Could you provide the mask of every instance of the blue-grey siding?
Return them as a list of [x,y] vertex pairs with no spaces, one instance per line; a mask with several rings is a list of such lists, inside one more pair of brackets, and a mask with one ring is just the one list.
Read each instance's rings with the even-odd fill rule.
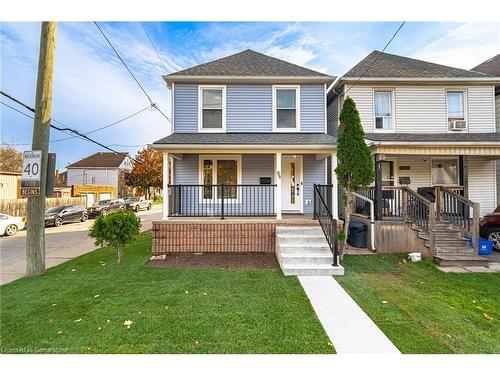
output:
[[272,132],[272,86],[268,85],[227,85],[226,90],[226,122],[226,132]]
[[[303,195],[304,213],[312,213],[313,207],[312,203],[313,197],[313,184],[325,184],[325,167],[326,159],[317,161],[315,155],[304,155],[303,176],[304,176]],[[259,184],[259,177],[271,177],[274,184],[274,155],[269,154],[261,155],[248,155],[242,155],[242,184]],[[174,184],[181,185],[195,185],[199,184],[199,156],[195,154],[185,154],[183,160],[174,160]],[[190,201],[196,205],[200,204],[198,195],[193,193],[190,197]],[[257,210],[264,206],[256,202],[252,202],[253,206]],[[187,209],[187,201],[183,201],[183,209]],[[243,197],[242,204],[247,204],[248,200]],[[307,200],[311,201],[311,204],[307,205]],[[213,212],[215,216],[219,212]]]
[[301,85],[300,90],[300,97],[301,111],[300,115],[301,119],[301,132],[325,133],[325,106],[324,85]]
[[336,137],[337,135],[337,131],[339,118],[338,97],[336,94],[334,98],[330,93],[329,97],[327,109],[327,134],[332,135]]
[[[303,205],[304,213],[313,213],[313,184],[325,184],[326,178],[325,174],[326,172],[326,166],[325,168],[326,159],[320,160],[316,160],[315,155],[303,155],[303,177],[304,181],[303,192]],[[309,199],[312,203],[309,205],[306,204]]]
[[174,132],[187,133],[198,132],[198,85],[194,84],[174,84]]
[[[272,132],[272,85],[237,85],[227,84],[226,89],[226,132]],[[300,85],[300,108],[301,132],[325,133],[324,85]],[[174,132],[198,132],[198,84],[175,84],[174,89]]]

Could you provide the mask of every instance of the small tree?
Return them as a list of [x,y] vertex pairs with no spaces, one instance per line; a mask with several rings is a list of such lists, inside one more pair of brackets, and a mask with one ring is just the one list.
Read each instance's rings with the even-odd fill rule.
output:
[[345,208],[343,229],[339,234],[339,240],[341,244],[339,251],[340,259],[342,260],[346,245],[354,197],[353,193],[360,188],[368,186],[374,179],[374,167],[371,152],[364,139],[364,133],[356,105],[352,98],[348,97],[344,101],[340,117],[339,115],[340,125],[338,131],[337,149],[338,165],[335,170],[338,179],[338,183],[345,191],[344,196]]
[[140,227],[140,220],[133,212],[127,211],[119,211],[107,215],[104,217],[98,216],[89,231],[89,236],[95,239],[95,246],[109,246],[117,250],[117,264],[121,263],[125,246],[132,242],[139,233]]
[[150,188],[158,188],[162,187],[163,176],[162,173],[163,157],[161,153],[155,150],[145,148],[138,152],[134,159],[138,161],[132,161],[132,170],[125,174],[125,181],[128,186],[141,188],[145,192],[147,199],[149,197]]

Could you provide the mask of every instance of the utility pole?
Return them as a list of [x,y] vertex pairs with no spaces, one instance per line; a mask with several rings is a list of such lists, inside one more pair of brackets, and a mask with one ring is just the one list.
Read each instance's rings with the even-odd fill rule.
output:
[[26,276],[30,277],[42,274],[45,270],[45,224],[44,219],[48,153],[51,113],[53,67],[54,63],[56,22],[42,22],[36,92],[35,112],[32,143],[32,150],[41,150],[42,154],[40,168],[40,192],[39,196],[29,197],[27,204],[27,231],[26,254]]

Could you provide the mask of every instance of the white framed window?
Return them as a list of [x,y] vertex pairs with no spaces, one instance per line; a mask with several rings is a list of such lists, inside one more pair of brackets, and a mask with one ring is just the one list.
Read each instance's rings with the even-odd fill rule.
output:
[[467,131],[467,94],[466,90],[447,90],[446,93],[447,118],[448,128],[449,131]]
[[273,103],[272,107],[273,111],[273,131],[280,132],[295,132],[300,131],[300,86],[294,85],[282,85],[276,86],[273,86]]
[[431,181],[433,186],[459,186],[459,164],[458,157],[449,157],[447,158],[431,158]]
[[389,89],[381,89],[377,90],[374,90],[374,132],[394,132],[393,99],[393,91]]
[[241,184],[242,178],[242,164],[240,155],[200,155],[199,162],[199,181],[200,185],[206,185],[200,193],[200,201],[209,201],[220,200],[222,197],[222,189],[213,187],[213,185],[227,185],[224,190],[224,199],[236,201],[240,198],[238,194],[238,188],[232,186]]
[[206,85],[203,86],[199,86],[198,99],[198,128],[199,132],[225,132],[226,128],[226,86]]

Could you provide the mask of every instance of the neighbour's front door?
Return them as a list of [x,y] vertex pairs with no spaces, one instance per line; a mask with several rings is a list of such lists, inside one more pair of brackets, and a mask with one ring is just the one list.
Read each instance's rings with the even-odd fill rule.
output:
[[301,155],[284,155],[282,158],[282,210],[289,211],[302,212],[302,207],[303,175],[302,170],[303,160]]

